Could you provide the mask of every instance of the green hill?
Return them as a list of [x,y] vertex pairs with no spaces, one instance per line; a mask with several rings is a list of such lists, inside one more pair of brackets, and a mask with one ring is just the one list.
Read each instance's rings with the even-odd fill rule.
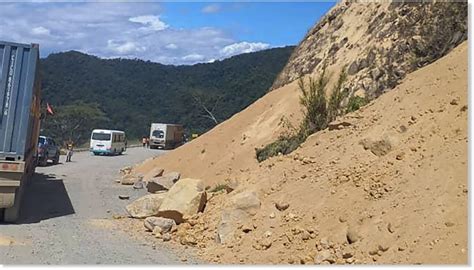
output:
[[216,124],[205,111],[204,106],[214,115],[218,122],[223,121],[244,108],[266,93],[286,63],[294,47],[289,46],[234,56],[224,60],[211,63],[182,66],[164,65],[148,61],[121,59],[103,59],[74,51],[52,54],[42,60],[42,100],[52,105],[55,111],[55,116],[47,116],[42,126],[42,133],[56,137],[60,141],[70,137],[80,142],[86,142],[92,128],[104,128],[125,130],[130,138],[138,138],[149,133],[150,122],[180,123],[184,125],[187,133],[204,133]]

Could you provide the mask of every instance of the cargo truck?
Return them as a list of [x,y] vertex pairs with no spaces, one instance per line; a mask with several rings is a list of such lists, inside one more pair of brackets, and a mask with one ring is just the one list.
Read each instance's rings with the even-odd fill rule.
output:
[[152,122],[150,130],[150,148],[154,149],[159,148],[168,149],[172,149],[177,147],[183,144],[184,136],[184,130],[182,125],[175,124],[153,123]]
[[0,219],[6,222],[14,222],[18,219],[20,207],[21,198],[26,186],[34,173],[36,162],[35,158],[37,149],[40,126],[40,90],[41,86],[39,72],[39,47],[36,43],[29,45],[0,41],[0,100],[1,112],[0,119]]

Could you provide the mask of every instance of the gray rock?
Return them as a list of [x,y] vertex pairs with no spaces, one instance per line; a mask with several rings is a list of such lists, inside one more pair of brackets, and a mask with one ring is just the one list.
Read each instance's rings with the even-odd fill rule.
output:
[[136,189],[143,189],[145,186],[145,182],[144,182],[140,180],[133,184],[133,188]]
[[143,181],[147,182],[156,177],[162,176],[162,175],[164,171],[162,168],[154,168],[151,170],[143,176]]
[[357,61],[358,60],[354,61],[350,64],[350,65],[347,71],[348,76],[349,75],[353,75],[355,74],[359,71],[359,67]]
[[130,204],[125,207],[130,216],[136,218],[145,218],[151,216],[157,215],[160,207],[163,201],[166,196],[166,193],[159,194],[150,194],[142,197],[136,200]]
[[335,263],[335,259],[333,255],[330,250],[323,250],[318,252],[314,259],[314,262],[317,264],[321,264],[324,262]]
[[179,180],[180,176],[181,175],[177,172],[171,172],[162,176],[153,178],[148,181],[146,186],[149,193],[155,193],[159,191],[168,190]]
[[245,191],[237,194],[231,197],[227,206],[222,212],[220,221],[217,230],[217,242],[224,244],[228,243],[233,240],[235,231],[237,230],[239,224],[245,224],[249,222],[251,218],[261,206],[261,202],[257,196],[256,192],[249,191]]
[[171,234],[169,233],[164,233],[162,236],[162,240],[165,242],[170,241],[171,239]]
[[177,226],[174,220],[160,217],[147,217],[144,221],[144,225],[148,230],[153,231],[155,230],[155,227],[159,227],[161,231],[161,233],[166,233],[170,231],[173,226]]
[[123,185],[132,185],[136,183],[137,182],[141,181],[143,177],[141,174],[128,174],[126,175],[125,175],[121,178],[120,183]]
[[203,181],[198,179],[185,178],[180,180],[173,185],[168,192],[160,207],[158,215],[159,216],[173,219],[178,224],[184,221],[183,216],[192,216],[203,211],[207,200],[207,194],[205,190]]

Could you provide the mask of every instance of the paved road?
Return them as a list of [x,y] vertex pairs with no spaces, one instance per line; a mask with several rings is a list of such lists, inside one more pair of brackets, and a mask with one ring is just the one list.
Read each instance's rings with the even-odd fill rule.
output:
[[118,170],[122,167],[133,164],[164,152],[140,148],[131,148],[122,156],[107,157],[103,156],[92,156],[86,152],[76,153],[73,157],[73,162],[65,164],[63,155],[60,165],[37,168],[35,176],[25,193],[20,220],[19,224],[0,224],[0,264],[173,264],[180,263],[179,258],[172,252],[161,247],[154,249],[146,243],[140,243],[122,231],[114,227],[115,222],[111,217],[115,214],[125,214],[124,207],[129,201],[122,201],[118,199],[118,194],[126,194],[131,196],[130,201],[144,194],[144,190],[137,191],[128,186],[123,186],[113,182],[119,177]]

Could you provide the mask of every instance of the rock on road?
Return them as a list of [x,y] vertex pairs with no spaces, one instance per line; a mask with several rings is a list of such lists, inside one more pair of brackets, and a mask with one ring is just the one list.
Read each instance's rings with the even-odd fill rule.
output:
[[[87,152],[75,153],[71,163],[64,163],[65,157],[61,155],[61,164],[38,168],[24,195],[19,224],[0,224],[0,264],[175,264],[180,263],[178,256],[170,250],[163,247],[155,249],[145,243],[132,239],[128,234],[114,226],[113,214],[125,215],[124,206],[144,194],[146,190],[133,190],[131,186],[125,186],[115,183],[115,179],[119,178],[119,169],[128,165],[132,165],[154,156],[161,155],[163,151],[138,148],[130,148],[121,156],[94,156]],[[130,195],[130,200],[118,200],[121,194]]]

